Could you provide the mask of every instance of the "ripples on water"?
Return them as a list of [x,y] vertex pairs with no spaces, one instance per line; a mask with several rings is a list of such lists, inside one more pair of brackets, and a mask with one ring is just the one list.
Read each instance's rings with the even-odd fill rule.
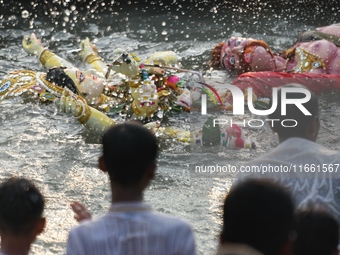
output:
[[[248,36],[266,40],[276,52],[293,44],[299,31],[336,22],[339,15],[339,9],[318,7],[313,5],[308,10],[304,4],[275,8],[275,4],[261,3],[253,4],[248,2],[248,7],[232,4],[223,4],[213,1],[201,1],[199,5],[194,3],[186,4],[174,1],[171,7],[165,0],[155,13],[156,4],[150,1],[144,4],[114,4],[112,10],[108,13],[108,7],[93,3],[86,13],[80,6],[65,6],[59,4],[52,12],[45,5],[34,8],[19,7],[2,9],[0,24],[0,75],[16,69],[25,69],[42,70],[35,57],[27,55],[21,48],[21,41],[24,34],[34,32],[43,40],[44,45],[81,68],[87,69],[75,55],[68,52],[76,48],[80,40],[88,36],[97,46],[102,57],[107,60],[111,59],[111,52],[117,47],[130,49],[142,58],[156,51],[175,50],[182,58],[182,64],[184,68],[203,71],[208,69],[207,63],[212,47],[230,35]],[[29,177],[35,181],[47,197],[47,228],[34,245],[32,254],[63,254],[68,228],[76,225],[69,204],[72,200],[79,200],[88,205],[95,217],[104,213],[109,207],[110,194],[107,177],[97,169],[97,161],[100,151],[100,146],[95,139],[90,139],[79,124],[71,118],[56,114],[53,107],[34,103],[23,104],[21,99],[5,100],[0,104],[2,132],[0,138],[0,164],[1,180],[13,175]],[[238,165],[269,150],[276,145],[276,137],[267,129],[249,131],[259,146],[257,150],[222,151],[218,154],[207,151],[196,151],[190,154],[188,149],[176,143],[163,142],[157,177],[146,193],[146,200],[154,205],[156,210],[184,217],[192,223],[196,234],[199,254],[211,254],[215,250],[221,219],[221,202],[230,186],[232,175],[217,176],[213,178],[191,178],[188,169],[190,163],[234,164]],[[321,115],[322,123],[319,142],[331,148],[340,150],[339,131],[339,93],[321,96]]]

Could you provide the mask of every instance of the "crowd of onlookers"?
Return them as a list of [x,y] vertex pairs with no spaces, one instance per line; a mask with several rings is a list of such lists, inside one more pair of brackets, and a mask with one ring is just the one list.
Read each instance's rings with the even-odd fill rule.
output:
[[[218,247],[210,254],[230,255],[334,255],[338,253],[339,234],[340,196],[337,176],[328,171],[319,171],[312,175],[300,174],[284,174],[270,173],[264,176],[255,175],[238,175],[223,203],[223,222]],[[106,131],[102,138],[102,153],[99,159],[99,168],[109,176],[112,195],[110,211],[98,219],[92,221],[90,213],[82,203],[75,202],[71,205],[79,225],[70,230],[67,242],[66,253],[70,255],[103,254],[137,255],[168,254],[197,254],[194,234],[189,222],[182,219],[153,211],[150,205],[143,202],[143,193],[156,174],[157,157],[159,150],[156,138],[149,130],[134,122],[114,125]],[[46,223],[43,214],[45,198],[32,182],[24,178],[12,177],[0,185],[0,215],[1,255],[28,255],[31,245],[39,234],[43,232]],[[280,144],[270,152],[248,163],[249,165],[336,164],[340,164],[340,153],[326,148],[315,142],[319,129],[318,102],[313,94],[311,99],[303,105],[311,114],[305,115],[294,105],[287,105],[287,115],[282,116],[280,106],[271,114],[270,119],[298,119],[298,124],[294,127],[282,127],[279,120],[271,127],[278,135]],[[291,98],[300,98],[299,93],[292,93]],[[134,155],[134,160],[130,159],[130,154]]]

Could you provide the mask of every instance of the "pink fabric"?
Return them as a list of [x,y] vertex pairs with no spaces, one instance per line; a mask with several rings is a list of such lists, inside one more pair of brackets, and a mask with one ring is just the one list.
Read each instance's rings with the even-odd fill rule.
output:
[[167,79],[168,81],[169,82],[175,84],[179,82],[180,78],[177,76],[173,76],[175,75],[171,76]]

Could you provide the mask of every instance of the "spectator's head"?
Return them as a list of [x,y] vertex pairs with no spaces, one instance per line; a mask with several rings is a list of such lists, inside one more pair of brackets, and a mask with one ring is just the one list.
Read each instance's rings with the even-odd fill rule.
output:
[[297,237],[295,245],[295,255],[337,255],[338,253],[337,248],[339,240],[339,226],[337,222],[331,215],[324,211],[312,210],[305,210],[297,212]]
[[[316,141],[319,129],[318,105],[318,101],[315,95],[311,91],[311,97],[309,101],[302,104],[312,115],[306,115],[294,104],[286,104],[286,115],[282,115],[281,112],[282,107],[281,106],[282,99],[281,98],[281,92],[282,88],[288,87],[297,89],[302,88],[308,90],[307,88],[301,85],[297,84],[288,84],[278,89],[278,101],[276,110],[272,114],[268,115],[269,119],[275,119],[280,121],[273,121],[271,125],[272,130],[277,133],[281,142],[289,138],[294,137],[299,137],[307,139],[312,141]],[[298,99],[305,98],[305,94],[298,92],[288,92],[286,99],[297,99],[298,103]],[[292,121],[288,121],[288,119],[292,119],[296,121],[297,125]],[[286,126],[295,126],[293,127],[284,127]],[[272,104],[272,100],[270,104]]]
[[267,180],[255,180],[251,179],[239,183],[234,186],[226,197],[223,209],[223,227],[221,235],[221,244],[240,244],[247,245],[257,250],[265,255],[277,255],[283,252],[290,252],[293,242],[295,232],[294,225],[294,207],[292,199],[289,193],[281,187]]
[[45,219],[43,216],[43,211],[45,202],[43,196],[33,183],[23,178],[11,178],[0,185],[0,228],[1,236],[5,235],[12,236],[18,236],[30,238],[34,240],[36,236],[43,231],[45,224]]
[[111,182],[123,186],[129,187],[138,185],[143,179],[146,185],[154,177],[156,166],[156,160],[158,152],[158,146],[156,137],[147,129],[141,125],[136,123],[130,122],[113,126],[106,131],[102,139],[103,149],[103,155],[100,159],[100,168],[103,170],[108,172]]

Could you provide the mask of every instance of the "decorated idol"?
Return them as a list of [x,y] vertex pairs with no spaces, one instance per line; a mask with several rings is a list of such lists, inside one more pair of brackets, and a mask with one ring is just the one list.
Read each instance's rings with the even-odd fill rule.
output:
[[[80,57],[96,71],[99,77],[93,75],[85,76],[86,72],[82,72],[70,63],[44,47],[34,34],[32,34],[23,38],[23,47],[28,53],[37,55],[40,62],[46,69],[58,66],[66,67],[65,71],[76,84],[85,88],[80,90],[89,105],[104,110],[109,114],[114,114],[121,110],[129,116],[133,116],[139,119],[154,116],[157,111],[167,111],[173,104],[180,106],[180,100],[178,105],[177,102],[177,97],[182,94],[183,87],[180,82],[173,84],[171,76],[164,76],[165,71],[156,67],[145,68],[145,64],[139,64],[140,60],[135,56],[121,49],[116,49],[114,52],[115,57],[112,64],[108,66],[103,61],[98,55],[96,48],[90,43],[88,39],[83,40],[80,44],[81,49],[79,53]],[[162,63],[167,65],[176,63],[178,59],[174,52],[161,52],[153,55],[144,62],[156,64]],[[146,96],[150,99],[153,97],[150,103],[141,102],[140,95]],[[139,93],[129,93],[134,89]],[[170,109],[178,109],[178,107],[173,107]]]
[[[172,73],[165,75],[166,71],[159,66],[175,64],[177,60],[174,53],[164,52],[156,53],[141,64],[139,59],[135,56],[119,49],[115,50],[117,57],[110,66],[104,65],[93,45],[89,43],[88,39],[82,41],[80,54],[91,67],[99,72],[99,77],[82,71],[42,46],[34,34],[24,37],[23,43],[24,49],[29,53],[38,55],[39,61],[47,68],[47,72],[38,72],[27,70],[20,70],[7,74],[0,82],[0,99],[23,95],[29,98],[37,98],[45,102],[54,102],[60,111],[71,115],[89,129],[101,134],[108,126],[114,125],[113,114],[124,112],[127,117],[134,116],[142,120],[149,120],[147,127],[158,133],[162,137],[173,139],[183,142],[187,142],[199,139],[199,135],[207,132],[202,132],[198,129],[192,132],[173,127],[161,126],[160,121],[150,122],[155,114],[161,111],[157,116],[163,116],[168,109],[189,110],[191,105],[191,96],[182,79]],[[223,147],[242,148],[251,146],[240,142],[227,144],[223,142]],[[229,139],[235,138],[242,139],[236,132],[229,132]],[[221,138],[227,133],[221,129]],[[203,146],[211,144],[209,142],[198,144]],[[110,83],[113,79],[116,83]]]
[[[239,75],[232,81],[228,83],[241,89],[244,95],[245,102],[248,102],[249,98],[257,107],[264,108],[268,107],[268,102],[272,95],[273,88],[283,86],[290,83],[298,83],[305,86],[313,92],[317,94],[328,92],[340,91],[340,25],[337,24],[319,28],[314,31],[308,31],[301,33],[295,44],[289,49],[279,53],[274,53],[266,42],[250,38],[233,37],[217,45],[212,52],[212,59],[209,64],[215,69],[234,71]],[[222,100],[220,104],[229,109],[233,108],[233,99],[230,91],[223,89],[217,92]],[[217,81],[211,78],[210,85],[218,85],[227,81]]]
[[291,48],[280,53],[274,53],[265,41],[248,38],[233,37],[217,45],[212,53],[211,65],[218,69],[236,70],[240,74],[246,72],[271,71],[280,72],[308,73],[325,74],[340,74],[340,25],[330,25],[332,26],[322,27],[315,30],[317,31],[309,31],[302,33],[295,44]]

